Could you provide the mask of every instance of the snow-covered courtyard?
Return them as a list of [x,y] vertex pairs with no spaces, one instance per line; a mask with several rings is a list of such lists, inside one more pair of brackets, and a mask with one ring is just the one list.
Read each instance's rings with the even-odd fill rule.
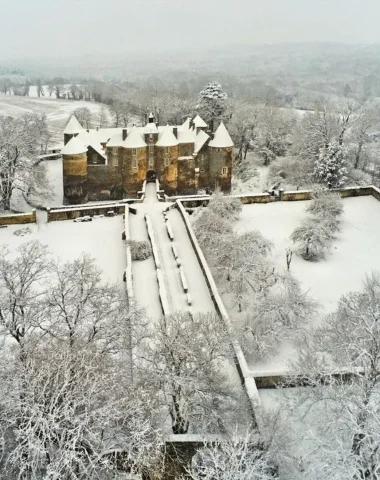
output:
[[[269,240],[273,243],[273,252],[272,257],[276,271],[280,273],[286,271],[286,248],[292,248],[294,252],[290,268],[291,273],[299,280],[303,289],[320,304],[318,319],[323,318],[323,314],[334,311],[341,296],[351,291],[360,291],[365,276],[375,270],[380,271],[380,255],[378,249],[378,240],[380,236],[380,203],[372,196],[366,197],[347,198],[343,200],[344,212],[340,231],[325,259],[315,262],[306,261],[296,253],[296,248],[290,239],[291,233],[300,223],[306,214],[305,209],[308,201],[290,202],[278,202],[266,204],[259,204],[243,206],[242,212],[234,227],[236,231],[240,233],[257,229]],[[284,342],[277,354],[261,362],[254,362],[251,366],[253,371],[282,370],[286,369],[287,362],[292,355],[293,349],[291,342]]]
[[[15,249],[23,243],[36,240],[48,246],[54,257],[63,261],[70,261],[79,257],[82,253],[86,253],[94,257],[98,266],[103,272],[104,280],[112,282],[122,283],[123,272],[126,266],[125,247],[121,238],[124,227],[122,216],[117,216],[110,218],[95,218],[92,222],[78,223],[71,221],[63,221],[37,225],[32,224],[26,225],[13,225],[0,229],[0,247],[7,244],[10,248]],[[17,230],[30,229],[31,233],[20,236],[14,234]]]

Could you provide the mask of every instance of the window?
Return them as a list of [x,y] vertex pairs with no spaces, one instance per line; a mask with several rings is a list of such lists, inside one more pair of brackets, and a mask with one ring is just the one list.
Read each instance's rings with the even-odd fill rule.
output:
[[98,154],[94,153],[92,158],[93,162],[93,164],[95,164],[99,163],[99,161]]
[[178,178],[178,173],[176,168],[174,171],[175,180],[176,179]]
[[227,175],[228,171],[228,168],[227,167],[223,167],[222,170],[222,175]]
[[149,157],[149,168],[153,168],[154,166],[154,159],[153,157]]
[[113,157],[113,166],[117,167],[118,165],[118,156],[117,152],[116,155],[114,152]]
[[164,147],[164,153],[167,154],[169,153],[169,148],[168,147]]
[[204,154],[201,154],[199,157],[199,161],[200,165],[203,165],[204,163]]
[[164,158],[164,163],[165,167],[169,166],[169,158],[166,154]]
[[153,155],[154,151],[154,146],[153,145],[149,145],[149,154],[152,155]]
[[153,134],[149,134],[149,141],[152,142],[153,140]]
[[132,151],[132,155],[135,156],[136,156],[137,152],[136,148],[133,148]]
[[203,173],[204,173],[205,169],[204,171],[204,168],[200,168],[200,172]]
[[138,158],[134,157],[132,159],[132,169],[136,169],[136,171],[138,166],[137,163],[137,159]]

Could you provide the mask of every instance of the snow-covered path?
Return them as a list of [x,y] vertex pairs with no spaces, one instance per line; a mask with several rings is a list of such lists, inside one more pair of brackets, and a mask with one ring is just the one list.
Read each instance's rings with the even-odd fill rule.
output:
[[[170,309],[173,312],[190,310],[181,281],[179,269],[173,254],[164,218],[163,212],[170,204],[157,201],[155,183],[147,183],[145,198],[143,204],[136,204],[137,216],[131,215],[131,239],[147,239],[146,232],[141,231],[145,213],[149,216],[155,236]],[[174,240],[181,262],[189,288],[189,293],[192,299],[191,311],[196,312],[211,312],[215,310],[202,272],[188,236],[182,219],[178,211],[173,209],[168,212],[168,217],[174,233]],[[154,269],[153,258],[143,262],[134,262],[134,269],[135,293],[137,302],[146,309],[149,315],[156,318],[162,314],[157,298],[158,294],[157,284],[153,281]]]

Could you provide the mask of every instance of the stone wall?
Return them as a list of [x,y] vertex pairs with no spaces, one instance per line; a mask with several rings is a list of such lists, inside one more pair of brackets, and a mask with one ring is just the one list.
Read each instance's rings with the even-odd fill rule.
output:
[[[267,192],[262,194],[240,195],[232,195],[231,197],[239,199],[242,204],[268,203],[271,202],[271,196]],[[210,197],[206,196],[205,197],[191,198],[182,197],[184,198],[174,197],[179,199],[185,208],[193,208],[201,206],[207,206]]]
[[169,165],[165,167],[165,147],[156,147],[156,173],[160,183],[162,189],[166,192],[173,193],[177,191],[178,167],[178,146],[172,146],[168,148],[168,153]]
[[28,213],[13,214],[0,216],[0,225],[8,225],[21,224],[36,223],[36,212],[34,209],[32,212]]
[[380,189],[377,187],[373,186],[371,187],[372,191],[372,196],[375,196],[373,197],[380,201]]
[[111,210],[118,214],[123,214],[125,210],[125,205],[117,204],[107,204],[109,205],[97,206],[85,206],[69,208],[59,209],[47,209],[47,216],[48,222],[54,221],[73,220],[79,217],[86,216],[103,215],[107,212]]

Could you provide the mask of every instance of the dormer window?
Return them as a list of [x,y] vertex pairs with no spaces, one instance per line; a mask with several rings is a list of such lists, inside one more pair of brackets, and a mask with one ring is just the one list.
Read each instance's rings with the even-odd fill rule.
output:
[[222,175],[227,175],[228,173],[228,168],[227,167],[223,167],[222,170]]

